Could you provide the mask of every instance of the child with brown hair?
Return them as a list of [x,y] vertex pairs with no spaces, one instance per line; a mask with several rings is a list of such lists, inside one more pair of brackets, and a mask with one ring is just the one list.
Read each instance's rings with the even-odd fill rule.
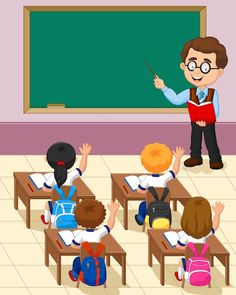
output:
[[[219,226],[220,220],[220,216],[224,208],[223,202],[216,202],[212,207],[212,209],[215,215],[212,221],[212,216],[211,207],[208,200],[202,197],[193,197],[186,203],[181,220],[181,226],[184,232],[184,233],[178,241],[176,247],[176,248],[181,249],[185,249],[188,243],[196,243],[205,244],[207,237],[215,233]],[[186,271],[186,262],[185,258],[182,258],[179,263],[178,268],[178,272],[175,272],[175,276],[177,280],[181,281],[183,277],[183,272]]]
[[[148,188],[152,186],[156,188],[159,187],[163,188],[166,187],[167,182],[174,178],[178,174],[180,167],[180,161],[184,153],[184,149],[180,147],[176,147],[176,150],[172,152],[169,147],[164,144],[159,143],[147,144],[142,151],[141,156],[141,161],[146,170],[152,173],[152,175],[146,176],[140,184],[137,190],[138,193],[142,193],[146,194]],[[135,215],[135,219],[138,225],[143,225],[147,212],[147,208],[146,201],[144,201],[139,204],[138,214]],[[175,159],[173,166],[171,170],[167,171],[169,169],[172,162],[173,155],[174,153]],[[164,172],[164,174],[159,174]]]
[[[83,242],[93,242],[97,243],[101,242],[101,239],[113,229],[115,223],[115,219],[117,212],[119,208],[119,202],[112,202],[108,207],[110,214],[106,225],[101,226],[100,228],[96,229],[104,220],[106,215],[106,210],[104,206],[101,201],[95,200],[84,200],[76,206],[75,213],[75,218],[77,222],[80,226],[84,227],[87,229],[79,231],[73,241],[71,246],[79,251],[80,251],[80,247]],[[80,257],[76,257],[73,262],[72,270],[68,272],[72,281],[77,281],[79,274],[81,270],[81,264]]]

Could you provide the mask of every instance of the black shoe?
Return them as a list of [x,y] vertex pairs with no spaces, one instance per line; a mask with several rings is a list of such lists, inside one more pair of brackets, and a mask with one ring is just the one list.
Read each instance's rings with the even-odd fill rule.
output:
[[135,218],[135,220],[138,225],[142,226],[143,224],[144,223],[140,222],[139,218],[138,220],[138,215],[136,213]]

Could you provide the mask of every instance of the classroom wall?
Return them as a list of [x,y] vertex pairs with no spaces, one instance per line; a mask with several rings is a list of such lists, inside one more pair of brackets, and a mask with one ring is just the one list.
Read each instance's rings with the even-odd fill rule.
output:
[[[235,8],[234,1],[225,1],[223,6],[222,1],[206,0],[121,0],[85,0],[81,1],[71,0],[9,0],[0,1],[0,34],[1,38],[0,53],[0,104],[0,133],[2,137],[0,148],[0,154],[45,154],[48,145],[59,140],[68,140],[76,146],[84,142],[91,142],[94,146],[93,154],[139,154],[142,147],[146,143],[155,141],[164,142],[173,147],[177,144],[184,146],[188,152],[189,148],[190,130],[189,118],[187,114],[92,114],[59,114],[36,114],[23,114],[23,6],[44,5],[76,5],[90,6],[107,5],[153,6],[198,5],[207,6],[207,34],[216,36],[226,45],[229,58],[229,64],[223,77],[214,85],[217,89],[220,97],[221,112],[217,129],[219,143],[223,154],[236,154],[236,148],[232,143],[232,134],[235,134],[236,121],[234,96],[232,92],[232,87],[235,83],[235,70],[233,66],[236,49],[236,41],[232,34],[232,24],[235,17]],[[202,152],[207,153],[204,147]],[[158,31],[162,28],[157,28],[157,39]]]
[[[70,0],[26,0],[22,1],[18,0],[12,0],[8,1],[0,1],[0,25],[1,35],[0,58],[1,62],[0,69],[0,97],[1,101],[0,116],[0,122],[76,122],[115,122],[185,122],[189,120],[188,115],[147,114],[138,114],[126,115],[118,114],[107,115],[101,114],[91,115],[87,114],[63,115],[48,115],[44,114],[36,115],[23,114],[23,13],[23,5],[93,5],[126,5],[143,6],[174,5],[207,5],[207,29],[208,35],[213,35],[219,38],[227,47],[229,58],[229,65],[225,71],[225,75],[216,84],[220,97],[221,114],[219,120],[221,122],[235,122],[235,111],[231,104],[236,105],[232,93],[232,85],[234,85],[235,76],[233,73],[233,67],[236,48],[236,40],[232,36],[232,21],[235,17],[235,6],[234,1],[226,1],[224,6],[221,1],[208,0],[203,1],[191,0],[126,0],[96,0],[86,0],[82,1]],[[157,27],[157,39],[158,37],[158,30],[162,29]]]

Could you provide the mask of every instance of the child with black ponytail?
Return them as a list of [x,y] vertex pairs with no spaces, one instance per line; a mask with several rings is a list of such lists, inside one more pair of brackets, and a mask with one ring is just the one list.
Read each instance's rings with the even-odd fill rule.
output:
[[[79,177],[85,172],[87,165],[87,158],[90,153],[92,146],[88,144],[83,144],[82,148],[79,148],[82,156],[79,167],[69,173],[68,171],[74,164],[76,160],[76,153],[72,145],[68,143],[62,142],[58,142],[49,147],[46,158],[49,165],[54,169],[54,173],[44,184],[42,191],[51,192],[56,184],[59,188],[63,185],[72,185],[74,180]],[[52,202],[48,201],[45,207],[45,211],[44,215],[41,215],[41,219],[44,224],[48,224],[51,218],[52,210]]]

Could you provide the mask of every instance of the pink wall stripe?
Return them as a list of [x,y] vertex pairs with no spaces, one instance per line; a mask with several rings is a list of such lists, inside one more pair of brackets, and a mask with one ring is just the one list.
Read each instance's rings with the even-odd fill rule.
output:
[[[73,144],[77,151],[79,145],[84,142],[90,142],[93,146],[93,154],[102,155],[122,154],[126,155],[133,154],[139,154],[145,144],[156,141],[164,143],[173,148],[177,145],[185,146],[187,154],[189,152],[191,128],[189,123],[113,123],[108,123],[0,123],[0,133],[2,137],[0,148],[0,155],[16,155],[45,154],[48,146],[57,141],[67,141]],[[222,154],[236,154],[236,148],[233,138],[236,132],[236,123],[218,123],[216,128],[219,146],[221,150]],[[203,153],[207,152],[203,144]]]

